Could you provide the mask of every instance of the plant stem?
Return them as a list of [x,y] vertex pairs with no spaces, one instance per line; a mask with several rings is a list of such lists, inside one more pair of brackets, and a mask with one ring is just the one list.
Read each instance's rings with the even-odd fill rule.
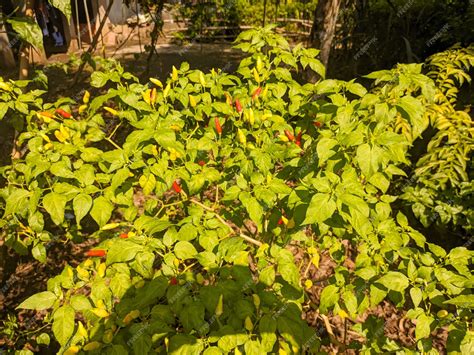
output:
[[227,226],[232,232],[234,234],[236,234],[243,239],[253,244],[258,246],[262,246],[262,243],[259,241],[244,234],[240,232],[236,233],[230,224],[223,219],[220,215],[216,213],[214,209],[207,206],[196,200],[192,198],[188,201],[190,201],[208,211],[215,213],[216,218],[223,224]]

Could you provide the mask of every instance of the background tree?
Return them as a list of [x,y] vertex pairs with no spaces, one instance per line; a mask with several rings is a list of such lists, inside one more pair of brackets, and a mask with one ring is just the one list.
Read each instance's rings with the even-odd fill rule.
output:
[[310,41],[313,47],[319,48],[321,51],[320,56],[321,60],[326,68],[328,65],[329,57],[336,30],[336,25],[341,5],[342,0],[319,0],[314,13],[314,20],[310,35]]

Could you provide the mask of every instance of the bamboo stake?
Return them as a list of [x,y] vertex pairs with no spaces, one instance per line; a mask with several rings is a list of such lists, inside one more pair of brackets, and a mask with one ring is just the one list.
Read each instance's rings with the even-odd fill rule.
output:
[[88,6],[87,4],[87,0],[84,0],[84,7],[86,15],[87,25],[88,25],[89,37],[91,43],[91,45],[93,40],[92,29],[89,14]]
[[[97,32],[94,36],[93,42],[89,48],[85,55],[90,54],[93,52],[97,45],[99,37],[101,36],[102,31],[112,7],[114,0],[111,0],[106,10],[105,16],[104,17],[101,21],[99,28]],[[73,82],[72,87],[76,85],[78,81],[79,77],[83,70],[86,64],[86,62],[83,57],[81,60],[81,64],[76,74]]]

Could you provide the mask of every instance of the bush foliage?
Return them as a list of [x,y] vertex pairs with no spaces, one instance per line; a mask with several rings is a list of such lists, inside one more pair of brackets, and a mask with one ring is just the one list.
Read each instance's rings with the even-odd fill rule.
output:
[[[43,100],[44,91],[31,88],[29,81],[0,82],[0,116],[21,131],[17,141],[26,154],[0,170],[6,184],[0,191],[1,224],[7,245],[21,254],[29,253],[45,263],[50,241],[100,239],[100,244],[88,253],[89,257],[77,267],[66,266],[61,274],[48,279],[47,289],[25,300],[19,308],[46,311],[45,320],[64,353],[143,354],[153,351],[176,354],[273,353],[318,352],[326,340],[301,317],[311,309],[324,321],[331,314],[339,317],[365,340],[343,345],[330,335],[330,339],[340,350],[349,347],[367,353],[434,351],[430,334],[443,326],[449,330],[447,349],[452,354],[473,352],[471,252],[465,245],[447,251],[416,229],[416,222],[399,208],[405,201],[425,227],[435,222],[458,229],[466,237],[472,225],[472,118],[457,102],[458,87],[470,80],[468,69],[474,65],[473,48],[456,48],[434,56],[425,64],[399,64],[393,69],[369,74],[370,89],[355,81],[327,80],[316,50],[290,45],[269,27],[241,33],[236,46],[248,54],[234,74],[215,70],[205,74],[183,62],[164,83],[154,78],[144,85],[116,61],[97,59],[97,69],[91,76],[91,89],[50,103]],[[416,348],[408,349],[384,335],[383,323],[367,313],[385,300],[402,309],[415,324]],[[411,156],[410,148],[429,130],[435,132],[420,158]],[[311,279],[309,271],[318,269],[324,257],[334,265],[325,278]],[[306,71],[314,71],[322,78],[315,85],[302,80]],[[49,337],[45,332],[36,338],[38,343]]]

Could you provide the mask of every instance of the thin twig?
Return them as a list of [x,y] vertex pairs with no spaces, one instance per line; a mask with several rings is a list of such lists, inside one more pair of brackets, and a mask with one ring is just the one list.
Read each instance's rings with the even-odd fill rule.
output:
[[232,232],[234,234],[236,234],[243,239],[253,244],[258,246],[262,246],[261,242],[242,233],[239,231],[237,234],[234,230],[233,227],[218,214],[216,213],[214,209],[207,206],[198,201],[191,197],[190,201],[208,211],[215,213],[216,218],[223,224],[227,226]]
[[92,54],[96,47],[100,36],[110,13],[114,0],[111,0],[106,10],[105,17],[101,20],[100,25],[95,35],[92,43],[85,54],[81,57],[81,64],[75,76],[72,86],[73,87],[76,85],[83,70],[87,62],[85,59],[86,56]]

